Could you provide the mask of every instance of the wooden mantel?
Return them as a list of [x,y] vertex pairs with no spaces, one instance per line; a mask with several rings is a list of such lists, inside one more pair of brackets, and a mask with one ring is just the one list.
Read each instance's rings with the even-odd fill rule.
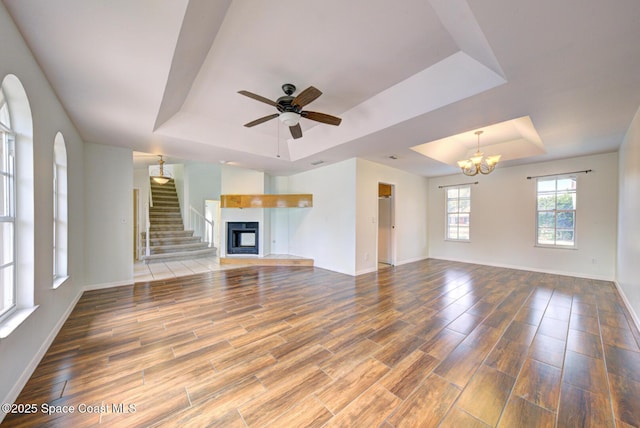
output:
[[221,195],[221,208],[305,208],[313,206],[313,198],[312,194],[229,194],[227,195]]

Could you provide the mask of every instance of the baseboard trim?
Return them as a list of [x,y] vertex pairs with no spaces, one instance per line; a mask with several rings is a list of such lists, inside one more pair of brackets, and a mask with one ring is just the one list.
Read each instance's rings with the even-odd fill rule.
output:
[[615,286],[621,297],[625,306],[629,312],[634,323],[637,329],[640,331],[640,319],[631,304],[618,281],[614,281]]
[[608,276],[592,275],[576,272],[553,270],[536,268],[528,266],[513,265],[507,264],[492,263],[484,261],[477,261],[461,259],[438,257],[430,257],[431,259],[457,262],[504,268],[550,274],[580,278],[614,282],[614,278]]
[[110,283],[106,283],[86,285],[83,290],[84,291],[98,290],[106,288],[118,287],[123,286],[130,286],[134,285],[134,281],[132,278],[131,280],[114,282]]
[[[84,292],[84,288],[81,288],[76,296],[65,311],[31,360],[24,370],[19,378],[2,402],[5,403],[14,403],[41,361],[75,307]],[[6,415],[5,411],[0,411],[0,424]]]
[[395,265],[398,266],[406,264],[413,263],[425,260],[427,260],[431,257],[424,256],[426,257],[418,257],[404,260],[398,261],[397,260]]

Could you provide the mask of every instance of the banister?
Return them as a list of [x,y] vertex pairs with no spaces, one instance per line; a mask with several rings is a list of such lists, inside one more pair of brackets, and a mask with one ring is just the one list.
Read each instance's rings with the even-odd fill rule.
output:
[[[189,228],[193,230],[196,235],[201,236],[204,241],[207,242],[209,247],[213,247],[214,226],[214,222],[208,219],[197,210],[197,209],[190,205],[189,208]],[[209,231],[207,231],[207,224],[209,227]]]

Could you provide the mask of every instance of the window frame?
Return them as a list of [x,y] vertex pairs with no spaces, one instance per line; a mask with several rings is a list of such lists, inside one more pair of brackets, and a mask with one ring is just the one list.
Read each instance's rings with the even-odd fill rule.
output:
[[5,124],[0,121],[0,136],[2,137],[0,142],[3,146],[2,153],[13,153],[7,156],[8,165],[3,162],[0,163],[0,175],[4,176],[3,183],[8,186],[4,191],[6,199],[3,203],[7,203],[7,215],[0,215],[0,224],[11,223],[11,244],[13,248],[11,249],[12,257],[10,261],[0,264],[0,275],[5,275],[5,269],[12,269],[11,280],[11,302],[2,301],[0,307],[0,322],[10,317],[17,308],[18,301],[17,296],[18,292],[17,285],[17,264],[16,213],[16,165],[15,152],[16,148],[15,133],[9,128],[10,124]]
[[[448,186],[445,191],[445,241],[467,243],[471,242],[471,184],[461,184],[463,185]],[[467,224],[463,228],[467,229],[467,238],[460,238],[461,223],[459,221],[461,214],[466,214],[468,219]],[[468,200],[468,211],[460,211],[460,200]],[[457,211],[449,211],[449,201],[454,200],[456,201]],[[460,197],[460,189],[468,189],[468,197]],[[455,227],[457,232],[457,237],[451,237],[450,233],[451,227]],[[457,196],[454,198],[450,198],[449,195],[451,190],[457,190]],[[459,220],[455,225],[450,222],[452,215],[456,216]]]
[[[549,176],[535,178],[535,219],[534,246],[542,248],[563,249],[574,250],[578,248],[577,239],[577,230],[578,208],[577,199],[579,185],[578,180],[578,176],[574,174],[562,174]],[[558,213],[567,213],[569,212],[573,214],[573,224],[571,229],[565,227],[559,229],[564,230],[571,230],[573,237],[572,244],[558,244]],[[540,213],[553,213],[554,224],[553,231],[554,243],[540,243]],[[543,210],[539,209],[539,197],[543,194],[549,194],[553,193],[555,196],[555,202],[554,209],[549,209]],[[558,209],[558,205],[557,200],[558,194],[567,194],[573,194],[573,209]],[[554,190],[541,192],[538,184],[542,181],[555,181]],[[573,189],[558,189],[558,180],[573,180],[574,184]],[[545,229],[552,229],[549,226]]]
[[53,273],[53,288],[57,288],[65,282],[68,277],[68,234],[67,230],[68,216],[67,162],[66,142],[61,132],[58,132],[54,140],[53,183]]

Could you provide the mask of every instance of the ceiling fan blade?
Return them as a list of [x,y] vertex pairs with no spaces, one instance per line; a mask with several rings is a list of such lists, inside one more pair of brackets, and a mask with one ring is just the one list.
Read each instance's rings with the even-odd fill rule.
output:
[[302,132],[301,128],[299,124],[292,126],[289,127],[291,134],[294,139],[297,139],[302,137]]
[[310,111],[302,111],[301,113],[302,117],[319,122],[336,126],[340,125],[342,119],[337,117],[322,113]]
[[274,118],[278,117],[279,116],[278,112],[255,120],[245,124],[244,126],[247,127],[252,127],[259,124],[263,123]]
[[293,106],[303,107],[318,98],[323,93],[315,87],[310,86],[295,97],[291,103]]
[[242,90],[237,92],[239,93],[255,100],[261,101],[262,102],[273,106],[277,106],[277,103],[273,101],[261,96],[248,91]]

